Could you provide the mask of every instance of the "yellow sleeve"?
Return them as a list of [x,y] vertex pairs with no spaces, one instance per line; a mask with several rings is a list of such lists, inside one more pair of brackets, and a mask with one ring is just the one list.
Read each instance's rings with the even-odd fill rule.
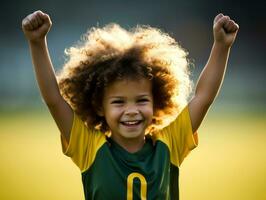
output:
[[192,132],[192,128],[191,123],[188,106],[186,106],[174,121],[162,130],[160,134],[160,139],[168,145],[170,151],[171,163],[179,167],[188,153],[198,145],[198,134]]
[[79,167],[82,172],[88,169],[92,164],[95,158],[97,152],[99,148],[103,145],[106,140],[104,134],[98,131],[89,129],[88,128],[85,124],[78,116],[75,112],[72,126],[71,131],[69,143],[68,144],[66,140],[65,139],[61,134],[61,140],[63,153],[71,158],[75,164]]

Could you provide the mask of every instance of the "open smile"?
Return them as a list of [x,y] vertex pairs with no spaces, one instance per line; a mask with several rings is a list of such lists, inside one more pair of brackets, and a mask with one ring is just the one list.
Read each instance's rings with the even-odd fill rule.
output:
[[141,124],[141,122],[144,120],[135,120],[131,121],[122,121],[121,124],[125,126],[130,126],[128,127],[135,126]]

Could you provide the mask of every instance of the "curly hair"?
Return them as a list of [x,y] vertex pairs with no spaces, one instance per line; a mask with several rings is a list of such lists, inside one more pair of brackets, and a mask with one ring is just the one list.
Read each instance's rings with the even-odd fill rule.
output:
[[58,75],[58,79],[60,91],[65,100],[70,104],[72,108],[81,118],[86,123],[88,127],[97,128],[104,132],[108,131],[108,126],[104,118],[98,115],[97,112],[102,105],[104,90],[109,84],[115,81],[126,78],[136,79],[141,78],[146,78],[152,81],[152,92],[154,99],[154,114],[152,130],[156,130],[163,127],[175,118],[186,103],[192,87],[192,83],[189,76],[189,62],[187,58],[188,53],[171,37],[158,29],[147,26],[138,26],[128,31],[115,24],[110,24],[102,28],[92,28],[83,36],[82,43],[66,50],[65,53],[69,58]]

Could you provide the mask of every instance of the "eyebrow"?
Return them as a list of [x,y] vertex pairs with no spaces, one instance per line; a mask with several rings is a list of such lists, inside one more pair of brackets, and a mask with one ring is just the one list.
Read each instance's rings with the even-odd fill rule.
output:
[[[150,95],[148,94],[142,94],[135,97],[139,98],[146,97],[150,97]],[[108,99],[117,98],[122,99],[126,97],[122,96],[111,96],[107,98],[110,98]]]

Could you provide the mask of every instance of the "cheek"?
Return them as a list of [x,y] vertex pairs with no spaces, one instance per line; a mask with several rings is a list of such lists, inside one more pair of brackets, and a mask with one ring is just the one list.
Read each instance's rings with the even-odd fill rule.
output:
[[121,108],[113,107],[109,107],[105,115],[105,117],[109,119],[110,120],[118,120],[116,119],[120,118],[122,111],[122,109]]
[[153,114],[153,107],[152,106],[148,106],[144,108],[143,109],[142,111],[146,117],[151,118],[152,118]]

